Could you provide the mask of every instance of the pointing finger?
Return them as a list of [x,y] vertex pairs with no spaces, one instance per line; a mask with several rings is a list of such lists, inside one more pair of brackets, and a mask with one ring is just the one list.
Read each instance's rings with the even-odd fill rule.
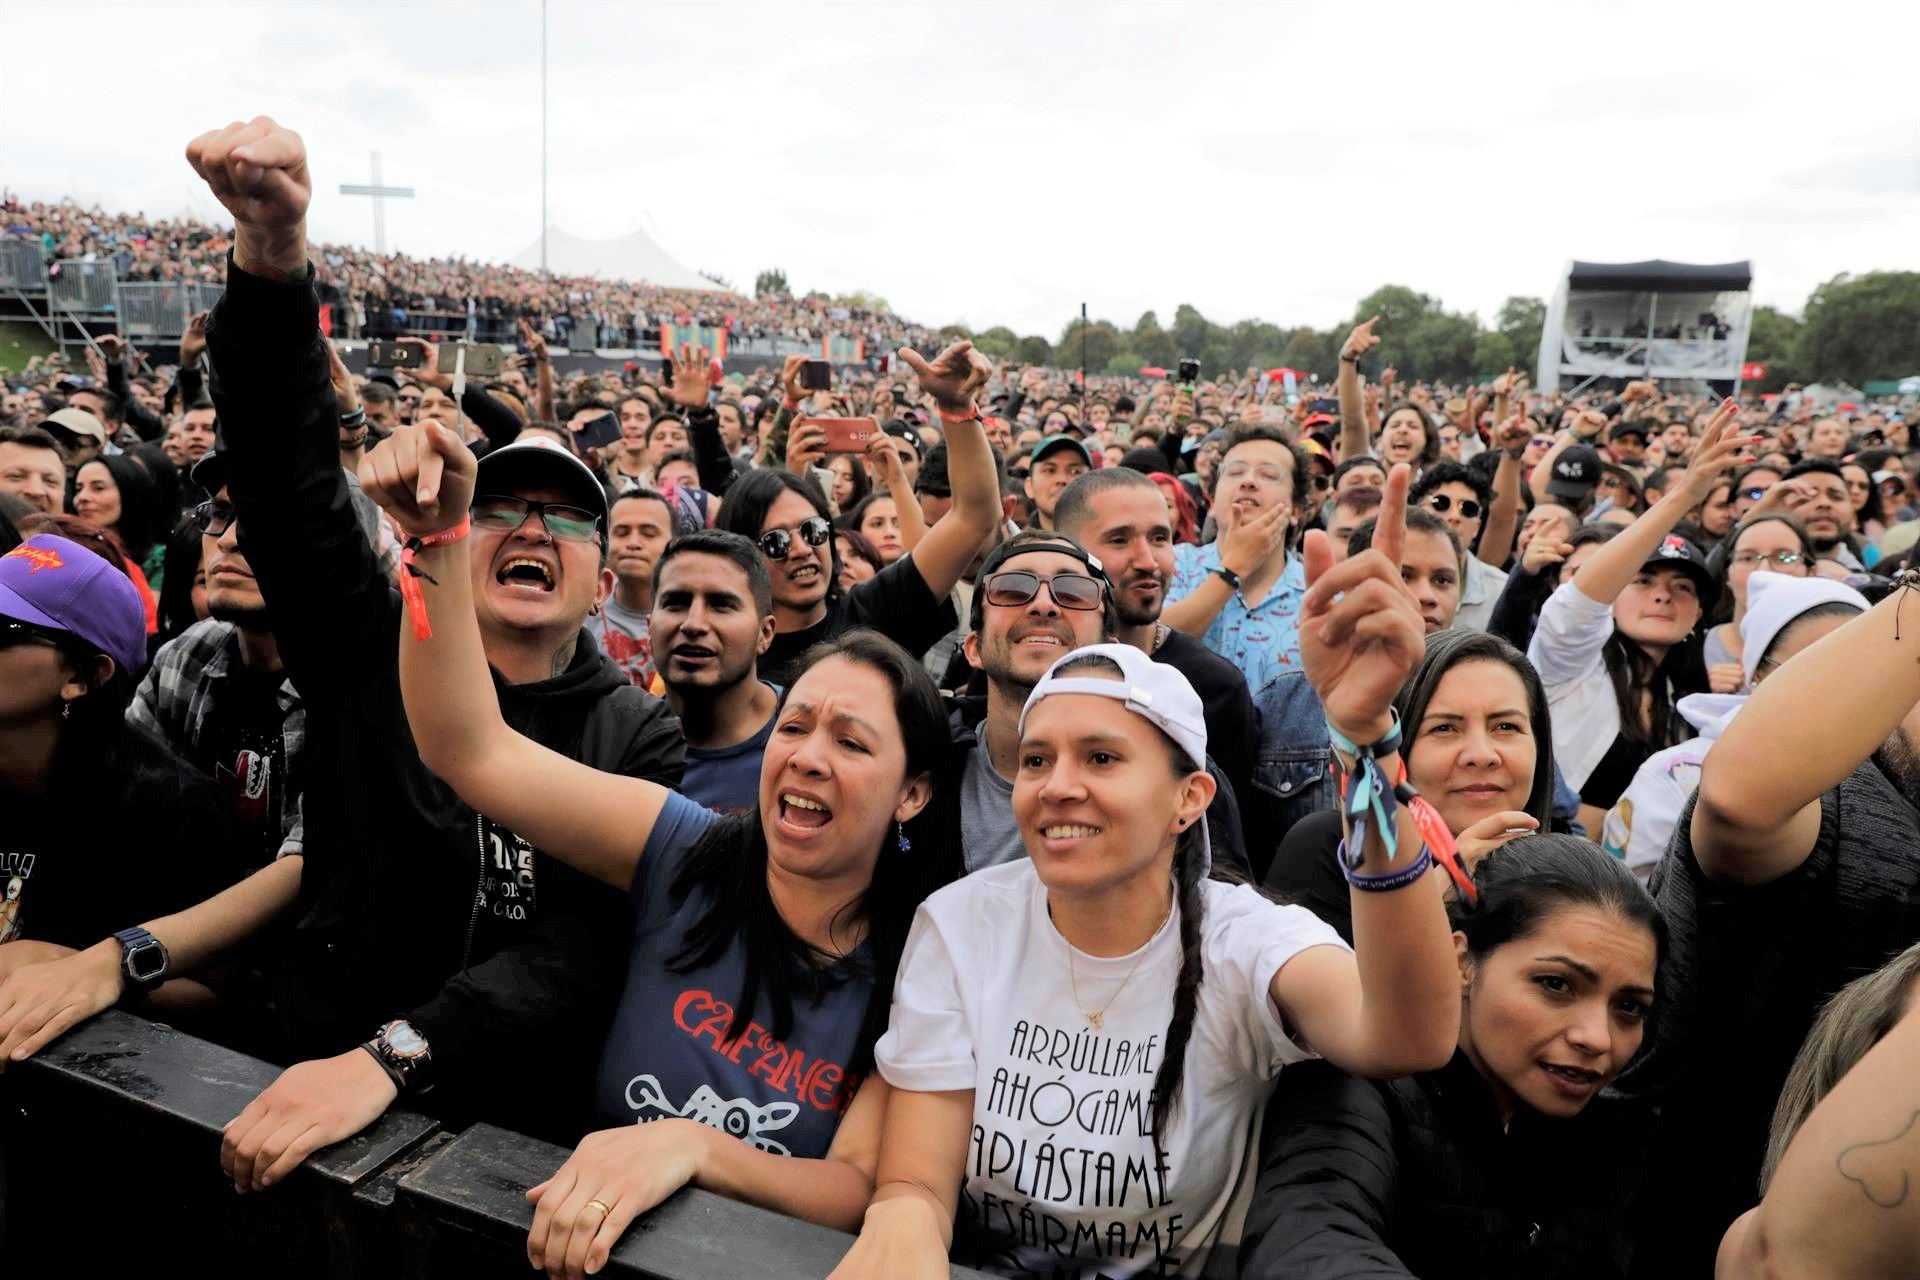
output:
[[1383,500],[1371,546],[1397,565],[1401,562],[1405,540],[1407,499],[1411,481],[1411,468],[1405,463],[1399,463],[1392,468],[1388,475]]

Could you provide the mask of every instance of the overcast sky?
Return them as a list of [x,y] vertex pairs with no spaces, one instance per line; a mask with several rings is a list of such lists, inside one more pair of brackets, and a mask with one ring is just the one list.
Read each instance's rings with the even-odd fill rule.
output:
[[[781,266],[796,288],[870,289],[915,321],[1006,325],[1055,338],[1082,301],[1118,324],[1189,301],[1213,319],[1333,325],[1378,284],[1404,283],[1488,319],[1508,294],[1550,294],[1567,260],[1754,260],[1757,299],[1797,312],[1811,287],[1839,272],[1914,267],[1920,239],[1920,98],[1910,68],[1920,14],[1911,4],[1755,6],[1324,4],[1301,5],[773,3],[606,4],[553,0],[548,16],[550,221],[589,238],[645,229],[676,259],[750,287],[759,268]],[[317,189],[311,220],[318,238],[372,242],[369,202],[336,194],[339,182],[366,181],[369,151],[383,151],[388,182],[417,187],[418,199],[388,205],[388,245],[411,252],[511,258],[539,236],[541,10],[537,1],[118,5],[7,5],[0,73],[0,182],[28,198],[78,197],[151,213],[221,213],[180,157],[198,131],[264,112],[305,134]]]

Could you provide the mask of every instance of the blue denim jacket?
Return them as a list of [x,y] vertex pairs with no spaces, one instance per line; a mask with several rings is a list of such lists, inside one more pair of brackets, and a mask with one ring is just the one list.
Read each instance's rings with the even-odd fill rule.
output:
[[1275,819],[1272,841],[1275,846],[1297,820],[1313,812],[1334,806],[1338,791],[1330,775],[1331,744],[1322,707],[1304,672],[1296,668],[1279,672],[1253,695],[1260,733],[1252,785],[1265,796]]

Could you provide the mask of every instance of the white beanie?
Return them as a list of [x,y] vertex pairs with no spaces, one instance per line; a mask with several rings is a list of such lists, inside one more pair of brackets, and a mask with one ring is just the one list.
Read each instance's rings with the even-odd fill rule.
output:
[[1871,606],[1860,592],[1838,581],[1817,576],[1798,577],[1767,571],[1755,571],[1748,580],[1748,606],[1740,627],[1745,681],[1751,687],[1758,663],[1782,630],[1810,609],[1829,603],[1844,603],[1865,613]]

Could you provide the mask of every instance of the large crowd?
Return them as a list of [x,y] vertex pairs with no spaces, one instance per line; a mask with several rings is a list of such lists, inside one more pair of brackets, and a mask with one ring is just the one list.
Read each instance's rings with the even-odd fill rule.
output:
[[[874,348],[927,343],[931,333],[888,312],[815,295],[776,293],[748,298],[716,284],[711,290],[672,289],[635,281],[557,275],[461,258],[425,259],[345,245],[314,245],[315,288],[330,309],[331,328],[341,338],[383,337],[424,328],[509,336],[523,318],[547,339],[569,347],[631,348],[654,345],[662,325],[697,326],[743,338],[777,336],[811,341],[830,336],[859,340]],[[223,283],[233,231],[190,218],[156,219],[68,202],[25,201],[10,193],[0,198],[0,236],[37,240],[51,262],[112,263],[123,281]]]
[[[1353,327],[1331,388],[1296,387],[1251,370],[1137,381],[995,366],[964,341],[817,383],[807,360],[744,378],[685,348],[657,376],[633,366],[562,376],[531,325],[527,366],[472,380],[436,368],[351,374],[321,329],[301,139],[264,118],[196,138],[188,160],[236,221],[225,238],[149,225],[148,269],[215,272],[226,292],[169,365],[135,368],[112,341],[87,375],[47,361],[7,381],[0,452],[0,1060],[20,1061],[115,1004],[285,1064],[224,1131],[218,1160],[237,1191],[263,1192],[398,1104],[562,1141],[571,1155],[530,1192],[529,1262],[557,1276],[595,1273],[637,1217],[688,1184],[857,1234],[835,1277],[944,1277],[950,1259],[1006,1276],[1880,1277],[1920,1271],[1912,1116],[1920,1112],[1920,613],[1902,618],[1920,526],[1920,452],[1904,401],[1819,408],[1798,393],[1733,401],[1645,381],[1577,395],[1508,373],[1483,386],[1407,386],[1374,358],[1378,321]],[[413,264],[422,282],[518,279],[474,264]],[[61,217],[49,233],[110,252],[100,224]]]

